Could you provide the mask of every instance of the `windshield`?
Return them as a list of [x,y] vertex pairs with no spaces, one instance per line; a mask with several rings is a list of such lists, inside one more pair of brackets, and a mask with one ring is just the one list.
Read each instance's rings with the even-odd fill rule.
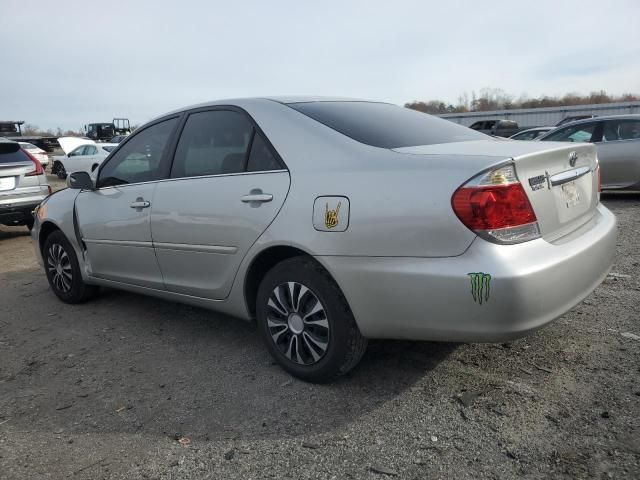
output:
[[337,102],[315,102],[293,103],[288,106],[355,140],[368,145],[384,148],[395,148],[486,139],[486,135],[446,120],[435,117],[424,113],[390,104],[382,103],[350,101],[341,101]]

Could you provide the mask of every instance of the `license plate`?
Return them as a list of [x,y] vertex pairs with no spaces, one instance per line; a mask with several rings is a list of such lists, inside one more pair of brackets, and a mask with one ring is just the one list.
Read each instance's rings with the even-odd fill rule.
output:
[[578,190],[574,181],[567,183],[562,185],[562,191],[563,199],[568,209],[569,208],[573,207],[578,204],[580,200],[580,196]]
[[0,178],[0,191],[15,189],[15,177],[11,176],[13,177],[6,177]]

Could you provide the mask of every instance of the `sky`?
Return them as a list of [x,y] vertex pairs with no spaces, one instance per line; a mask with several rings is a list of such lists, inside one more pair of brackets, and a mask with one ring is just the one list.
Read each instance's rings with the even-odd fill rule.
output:
[[80,129],[83,124],[110,121],[115,117],[128,117],[136,125],[173,109],[210,100],[242,97],[284,95],[323,95],[365,98],[403,104],[409,101],[439,99],[455,104],[460,94],[497,87],[515,96],[561,95],[568,92],[585,93],[602,89],[611,94],[640,93],[640,0],[469,1],[453,0],[442,1],[376,0],[363,1],[197,0],[146,1],[0,0],[0,120],[20,120],[44,128]]

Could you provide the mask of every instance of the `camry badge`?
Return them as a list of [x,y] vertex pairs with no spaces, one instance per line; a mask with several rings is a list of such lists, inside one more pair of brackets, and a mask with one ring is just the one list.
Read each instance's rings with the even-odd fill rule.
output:
[[571,151],[568,156],[570,165],[571,167],[575,166],[576,163],[578,159],[578,155],[575,151]]
[[528,179],[529,184],[531,188],[533,191],[538,190],[544,188],[546,179],[546,175],[537,175],[539,176],[532,177]]

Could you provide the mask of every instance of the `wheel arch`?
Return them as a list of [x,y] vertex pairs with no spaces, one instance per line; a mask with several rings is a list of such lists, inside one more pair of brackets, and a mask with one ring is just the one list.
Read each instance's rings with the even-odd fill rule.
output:
[[277,264],[289,258],[301,256],[310,258],[316,260],[311,254],[297,247],[282,245],[268,247],[260,252],[254,257],[249,266],[245,275],[244,286],[244,297],[247,310],[251,317],[255,317],[256,311],[256,301],[259,286],[266,273]]
[[40,251],[42,251],[45,242],[48,236],[55,231],[62,231],[53,221],[47,220],[40,225],[38,240],[39,246]]

